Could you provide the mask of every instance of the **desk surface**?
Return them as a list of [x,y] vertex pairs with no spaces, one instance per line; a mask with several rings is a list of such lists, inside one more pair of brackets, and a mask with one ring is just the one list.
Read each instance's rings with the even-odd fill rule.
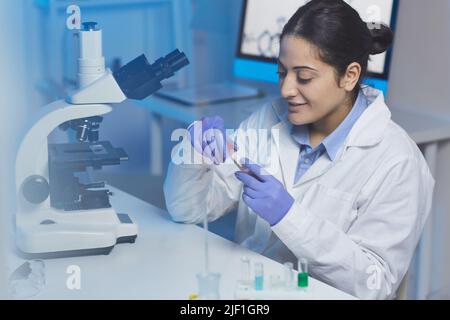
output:
[[[139,226],[139,234],[135,244],[118,244],[109,255],[45,260],[46,276],[46,285],[43,290],[35,299],[187,299],[189,295],[198,292],[196,274],[204,269],[204,230],[194,225],[177,224],[170,220],[166,212],[117,189],[110,187],[114,194],[111,200],[113,207],[119,212],[127,213]],[[240,275],[240,258],[245,255],[253,262],[263,262],[267,279],[270,274],[278,274],[283,277],[283,266],[276,262],[211,233],[209,235],[210,271],[221,273],[220,292],[221,299],[234,299],[236,281]],[[306,298],[311,299],[354,299],[354,297],[314,279],[310,279],[310,290]],[[69,276],[66,272],[70,265],[79,266],[81,271],[81,290],[69,290],[65,284]],[[17,267],[24,261],[15,255],[10,261],[13,268]]]
[[[225,124],[231,128],[235,128],[246,118],[265,103],[277,97],[273,94],[262,98],[245,100],[234,102],[218,104],[213,104],[206,106],[187,106],[157,97],[151,97],[144,100],[135,102],[140,106],[143,107],[156,114],[187,124],[199,119],[203,116],[219,115],[224,118]],[[450,119],[446,119],[420,111],[398,108],[394,106],[390,109],[392,113],[392,119],[408,132],[412,139],[418,144],[434,142],[450,138]]]
[[417,144],[430,143],[450,139],[450,120],[426,113],[413,110],[408,110],[394,107],[390,109],[392,114],[392,119],[404,129]]

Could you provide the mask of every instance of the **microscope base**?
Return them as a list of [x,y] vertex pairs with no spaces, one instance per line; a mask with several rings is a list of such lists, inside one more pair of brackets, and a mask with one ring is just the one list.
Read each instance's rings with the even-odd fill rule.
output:
[[[85,256],[104,255],[109,255],[115,246],[114,244],[113,246],[102,248],[86,249],[76,250],[62,251],[56,252],[34,253],[28,253],[21,251],[17,252],[19,256],[27,260],[42,259],[52,259],[61,258],[76,257]],[[117,239],[116,244],[127,243],[134,243],[138,235],[133,236],[129,236],[123,237]]]
[[137,225],[132,222],[128,215],[124,214],[118,214],[111,208],[53,214],[52,218],[48,218],[44,221],[52,221],[52,223],[44,223],[36,221],[18,224],[16,231],[18,248],[20,252],[18,254],[28,259],[46,259],[93,255],[106,255],[110,253],[116,244],[123,243],[134,243],[137,237]]

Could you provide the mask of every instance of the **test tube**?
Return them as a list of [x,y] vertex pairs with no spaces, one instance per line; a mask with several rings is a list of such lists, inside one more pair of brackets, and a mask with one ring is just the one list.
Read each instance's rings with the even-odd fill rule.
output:
[[269,279],[270,287],[273,290],[279,289],[281,282],[282,284],[280,275],[276,274],[272,274]]
[[305,290],[308,286],[308,264],[307,260],[303,258],[299,258],[298,261],[298,267],[297,284],[298,288]]
[[285,288],[288,290],[294,289],[293,288],[295,284],[294,279],[294,266],[292,262],[285,262],[284,265],[284,278]]
[[236,166],[240,171],[245,172],[255,178],[255,179],[260,181],[260,178],[243,165],[239,163],[237,158],[237,154],[234,149],[234,144],[230,143],[227,143],[228,154]]
[[258,262],[259,263],[255,263],[255,279],[254,284],[255,290],[262,291],[264,287],[263,285],[264,283],[264,269],[263,264]]
[[241,258],[241,282],[244,284],[249,284],[251,283],[250,272],[250,260],[248,257],[244,256],[242,257]]
[[227,149],[229,157],[231,158],[234,163],[239,169],[239,170],[244,171],[247,169],[241,165],[238,161],[238,160],[236,156],[236,152],[234,147],[234,143],[231,141],[227,141]]

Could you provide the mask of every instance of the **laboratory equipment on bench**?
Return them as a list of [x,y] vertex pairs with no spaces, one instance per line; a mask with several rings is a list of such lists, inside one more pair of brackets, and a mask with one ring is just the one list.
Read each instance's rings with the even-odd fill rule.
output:
[[298,269],[297,280],[297,284],[300,289],[305,290],[308,288],[308,276],[309,278],[308,271],[308,263],[306,259],[302,258],[298,259]]
[[237,281],[235,290],[236,292],[253,290],[254,284],[254,282],[251,277],[251,263],[250,259],[246,256],[242,256],[241,259],[241,275],[239,280]]
[[264,288],[264,267],[262,263],[258,262],[256,263],[255,264],[255,271],[254,286],[255,290],[262,291]]
[[220,299],[220,280],[221,276],[220,273],[213,273],[210,272],[206,273],[197,273],[198,289],[198,298],[202,300],[216,300]]
[[293,264],[292,262],[285,262],[284,265],[284,285],[286,290],[294,290],[296,286],[296,284],[294,278],[295,273],[294,269]]
[[[254,262],[254,279],[248,286],[246,281],[243,281],[243,275],[237,282],[235,289],[234,298],[240,300],[254,300],[252,299],[263,300],[265,299],[270,300],[296,300],[315,299],[314,290],[309,289],[308,276],[308,261],[302,258],[298,260],[299,266],[298,273],[294,270],[292,262],[286,262],[280,269],[280,273],[273,273],[265,277],[265,270],[263,262]],[[244,270],[245,280],[250,272],[246,270],[250,260],[241,260],[242,265]]]
[[197,274],[198,290],[198,298],[202,300],[216,300],[220,299],[220,281],[221,275],[218,273],[210,272],[209,265],[209,241],[208,222],[207,215],[204,215],[203,223],[204,231],[204,272]]
[[[181,51],[176,50],[150,64],[144,55],[139,56],[115,72],[106,69],[102,49],[102,32],[94,22],[85,22],[79,32],[80,46],[79,71],[78,75],[79,89],[64,100],[56,101],[42,108],[21,143],[16,160],[16,244],[23,254],[29,257],[53,258],[58,257],[109,253],[117,243],[128,242],[133,243],[137,237],[138,227],[126,213],[117,213],[110,203],[109,198],[112,194],[106,187],[104,182],[90,181],[86,183],[80,182],[79,176],[89,169],[98,170],[105,166],[118,165],[129,157],[122,148],[113,147],[109,141],[99,141],[99,129],[103,115],[113,110],[110,104],[122,102],[128,98],[141,100],[162,88],[161,81],[174,75],[174,73],[190,63]],[[57,126],[64,130],[76,129],[77,143],[48,143],[47,137]]]
[[25,299],[33,297],[37,295],[42,291],[44,287],[46,282],[45,269],[45,264],[43,260],[33,260],[25,262],[19,266],[13,271],[9,277],[9,289],[10,297],[14,299]]
[[241,275],[240,284],[244,286],[250,287],[251,285],[251,270],[250,263],[251,263],[249,258],[245,256],[241,257]]

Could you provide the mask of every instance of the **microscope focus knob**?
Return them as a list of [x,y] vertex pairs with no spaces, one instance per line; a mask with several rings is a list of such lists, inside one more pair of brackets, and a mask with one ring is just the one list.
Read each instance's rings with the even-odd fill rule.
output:
[[46,200],[49,195],[50,189],[48,181],[44,177],[37,175],[32,175],[27,178],[23,183],[22,189],[23,195],[28,202],[35,204],[41,203]]

